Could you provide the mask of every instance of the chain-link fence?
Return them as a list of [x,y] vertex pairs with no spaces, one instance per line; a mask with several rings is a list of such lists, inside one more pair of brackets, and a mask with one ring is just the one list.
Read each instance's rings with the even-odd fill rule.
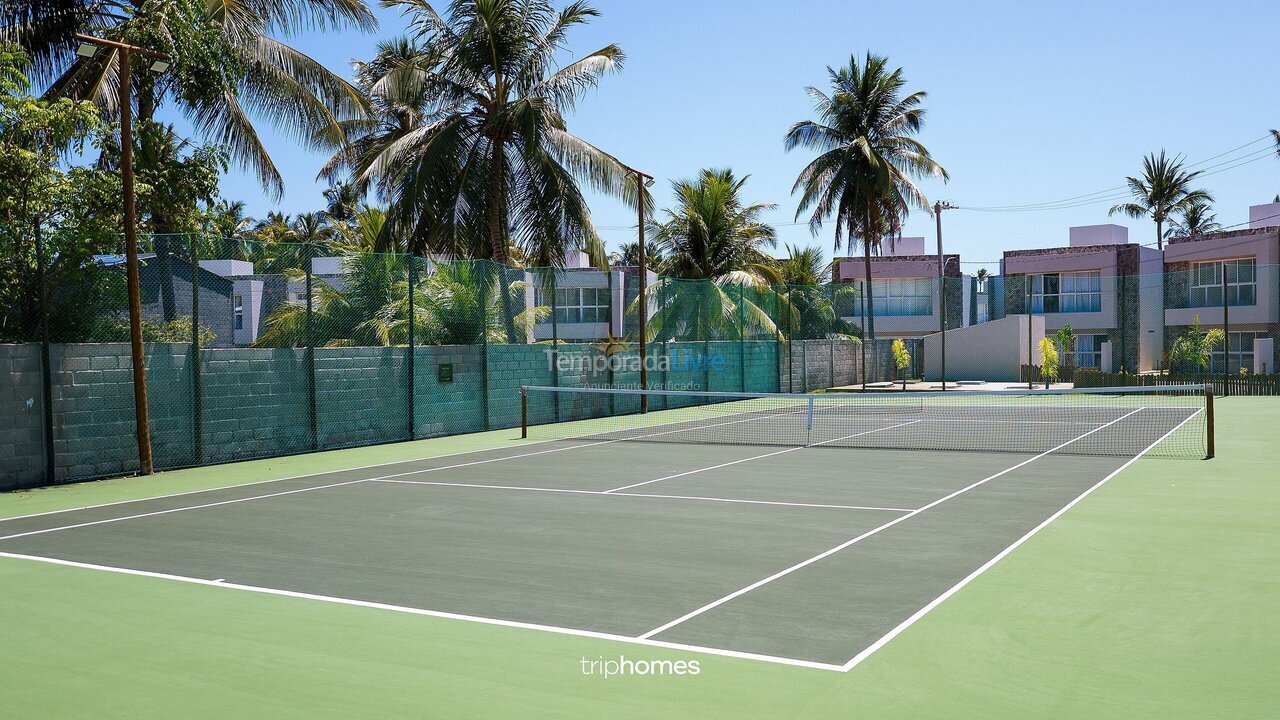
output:
[[[857,381],[857,323],[836,319],[830,301],[857,293],[849,288],[784,288],[649,276],[643,301],[637,268],[519,268],[482,261],[449,261],[396,254],[340,253],[328,245],[254,241],[188,234],[144,236],[139,241],[139,292],[154,467],[167,469],[516,426],[521,385],[640,387],[656,388],[766,392],[808,390]],[[4,399],[9,427],[0,449],[10,456],[0,487],[29,486],[131,473],[137,470],[126,260],[122,243],[111,239],[84,244],[96,249],[76,254],[77,238],[65,233],[39,239],[31,232],[3,236],[7,250],[0,295],[0,352],[13,381]],[[635,399],[618,398],[612,412],[638,411]],[[642,363],[638,344],[643,309],[648,346]]]
[[[956,369],[966,338],[1000,322],[1021,322],[1007,338],[973,346],[979,372],[989,372],[998,359],[1039,366],[1035,341],[1023,330],[1028,306],[1039,333],[1063,340],[1063,380],[1082,370],[1085,383],[1128,381],[1143,370],[1182,378],[1273,376],[1280,340],[1280,287],[1275,266],[1234,260],[1170,266],[1170,272],[1098,277],[988,277],[980,289],[970,278],[947,278],[941,294],[934,278],[789,286],[648,276],[642,296],[638,268],[527,268],[389,254],[342,252],[331,245],[252,241],[191,234],[146,236],[139,243],[140,312],[155,468],[165,469],[511,427],[519,424],[520,385],[800,393],[835,387],[877,389],[892,381],[927,376],[923,336],[937,332],[944,301],[951,367]],[[131,473],[138,468],[124,247],[113,238],[87,240],[69,230],[0,230],[0,359],[11,381],[1,392],[0,489]],[[611,413],[639,411],[638,398],[610,395]],[[581,408],[552,407],[545,422],[581,416]],[[901,337],[911,359],[901,370],[889,346]],[[639,347],[642,319],[647,342],[643,359]],[[654,411],[681,400],[657,398]],[[873,320],[877,338],[861,340]]]

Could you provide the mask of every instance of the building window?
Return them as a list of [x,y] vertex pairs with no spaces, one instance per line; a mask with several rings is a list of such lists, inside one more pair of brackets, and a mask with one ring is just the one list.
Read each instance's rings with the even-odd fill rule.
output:
[[1074,352],[1068,353],[1069,359],[1073,367],[1082,368],[1101,368],[1102,346],[1107,340],[1107,334],[1083,334],[1076,337]]
[[1058,313],[1101,312],[1101,275],[1099,270],[1086,272],[1041,274],[1032,276],[1032,313]]
[[[1245,331],[1243,332],[1232,332],[1228,334],[1227,348],[1228,352],[1225,371],[1233,374],[1238,373],[1241,368],[1245,368],[1249,373],[1253,372],[1254,360],[1253,344],[1255,339],[1268,337],[1268,333]],[[1224,355],[1222,347],[1218,346],[1212,353],[1211,357],[1210,372],[1217,374],[1224,372]]]
[[1190,308],[1219,307],[1223,305],[1223,270],[1225,266],[1227,298],[1230,306],[1251,306],[1256,304],[1256,260],[1252,258],[1219,261],[1193,263],[1191,272],[1190,293]]
[[234,293],[232,297],[234,322],[234,329],[238,331],[244,329],[244,312],[242,295],[238,293]]
[[932,314],[934,278],[893,278],[891,279],[873,279],[871,285],[874,316],[927,316]]
[[[609,323],[610,297],[610,288],[605,288],[557,288],[555,292],[555,319],[557,323]],[[547,306],[551,304],[543,291],[539,288],[535,293],[535,303],[540,306]]]

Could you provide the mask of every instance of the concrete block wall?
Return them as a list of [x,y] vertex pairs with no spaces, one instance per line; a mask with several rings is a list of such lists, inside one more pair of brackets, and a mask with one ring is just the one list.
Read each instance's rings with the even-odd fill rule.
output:
[[[780,391],[801,393],[821,389],[861,383],[862,348],[858,342],[845,339],[816,339],[812,340],[798,340],[781,347],[781,356],[778,361]],[[892,340],[881,339],[867,343],[867,363],[871,370],[868,382],[892,378],[884,373],[893,365],[884,363]]]
[[313,449],[310,424],[310,402],[305,349],[217,348],[201,351],[204,462],[210,463],[304,452]]
[[320,447],[325,448],[370,444],[410,439],[410,406],[407,347],[352,347],[348,348],[315,348],[317,421]]
[[39,345],[34,343],[15,345],[0,345],[0,375],[8,376],[9,382],[0,385],[0,469],[0,490],[37,485],[43,483],[45,462],[42,390]]
[[[484,362],[484,348],[480,346],[425,346],[415,348],[415,428],[417,437],[430,437],[483,430],[485,425],[482,410],[484,402],[482,370]],[[452,381],[443,383],[438,380],[439,365],[452,365]]]

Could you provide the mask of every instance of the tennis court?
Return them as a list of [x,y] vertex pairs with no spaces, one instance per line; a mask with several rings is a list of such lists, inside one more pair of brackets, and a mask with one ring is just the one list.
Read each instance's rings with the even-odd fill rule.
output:
[[1143,454],[1185,462],[1205,456],[1212,428],[1201,387],[976,397],[803,396],[652,392],[643,395],[651,412],[639,414],[640,393],[532,388],[526,396],[527,438],[496,449],[387,464],[0,521],[0,554],[339,602],[743,657],[829,670],[847,670],[1107,478]]

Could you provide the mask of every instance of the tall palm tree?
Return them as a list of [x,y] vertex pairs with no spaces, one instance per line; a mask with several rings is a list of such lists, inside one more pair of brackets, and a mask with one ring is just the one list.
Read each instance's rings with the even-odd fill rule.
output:
[[237,165],[256,174],[263,186],[276,198],[283,192],[283,181],[262,140],[254,120],[264,120],[277,130],[312,144],[318,138],[341,138],[339,121],[361,114],[366,105],[355,88],[315,60],[273,37],[315,28],[335,31],[372,30],[377,22],[363,0],[261,0],[253,2],[223,2],[120,0],[0,0],[0,38],[16,42],[32,55],[37,77],[50,82],[46,95],[91,100],[112,114],[116,112],[116,90],[119,80],[119,53],[105,49],[92,59],[76,56],[74,33],[83,32],[132,43],[169,54],[173,64],[162,77],[149,73],[144,63],[135,63],[134,79],[139,122],[151,120],[159,106],[171,101],[207,140],[225,148]]
[[1126,183],[1133,198],[1130,202],[1114,205],[1108,213],[1112,215],[1121,213],[1134,218],[1150,217],[1155,221],[1158,250],[1163,248],[1165,222],[1172,214],[1184,211],[1193,205],[1210,203],[1214,200],[1209,193],[1200,189],[1192,189],[1191,183],[1203,171],[1188,171],[1183,168],[1183,156],[1168,157],[1163,148],[1158,155],[1151,153],[1143,159],[1143,172],[1141,177],[1126,177]]
[[775,230],[760,220],[762,213],[776,206],[765,204],[744,204],[739,195],[749,175],[737,180],[731,170],[702,169],[697,179],[672,182],[678,206],[661,211],[664,219],[654,219],[646,230],[654,246],[663,257],[662,268],[671,278],[701,282],[668,282],[648,290],[659,295],[651,327],[663,339],[711,339],[736,337],[739,327],[749,322],[754,326],[766,326],[772,334],[777,328],[758,303],[747,297],[746,289],[769,291],[769,284],[782,281],[776,261],[762,249],[776,245]]
[[[839,252],[846,235],[851,245],[856,238],[863,246],[866,275],[871,278],[871,255],[879,250],[881,239],[899,230],[912,207],[930,213],[929,201],[914,181],[924,177],[948,179],[948,174],[915,137],[922,129],[926,112],[922,106],[926,92],[905,93],[906,81],[901,68],[890,70],[887,57],[867,53],[863,61],[851,56],[848,66],[838,69],[828,68],[831,96],[814,87],[807,87],[817,118],[794,123],[784,138],[787,151],[803,146],[820,154],[800,172],[792,190],[802,192],[795,218],[812,209],[808,225],[815,236],[826,219],[835,217],[834,251]],[[868,336],[874,338],[874,310],[871,296],[867,296]]]
[[1169,229],[1165,233],[1165,237],[1196,237],[1220,230],[1222,226],[1217,221],[1210,204],[1197,201],[1180,210],[1180,217],[1171,220]]
[[[600,13],[583,1],[573,2],[557,13],[548,0],[454,0],[445,19],[425,0],[386,0],[387,5],[405,10],[416,37],[382,44],[378,57],[359,69],[377,114],[364,128],[352,128],[353,143],[341,149],[330,166],[351,168],[354,182],[374,186],[388,203],[388,230],[409,236],[414,246],[456,257],[476,257],[506,263],[514,243],[535,266],[561,265],[571,249],[584,250],[603,267],[605,251],[594,229],[579,182],[607,194],[634,199],[636,191],[622,162],[567,131],[564,116],[607,72],[619,69],[625,55],[612,43],[560,66],[570,28],[587,23]],[[504,308],[509,337],[515,340],[514,313]]]

